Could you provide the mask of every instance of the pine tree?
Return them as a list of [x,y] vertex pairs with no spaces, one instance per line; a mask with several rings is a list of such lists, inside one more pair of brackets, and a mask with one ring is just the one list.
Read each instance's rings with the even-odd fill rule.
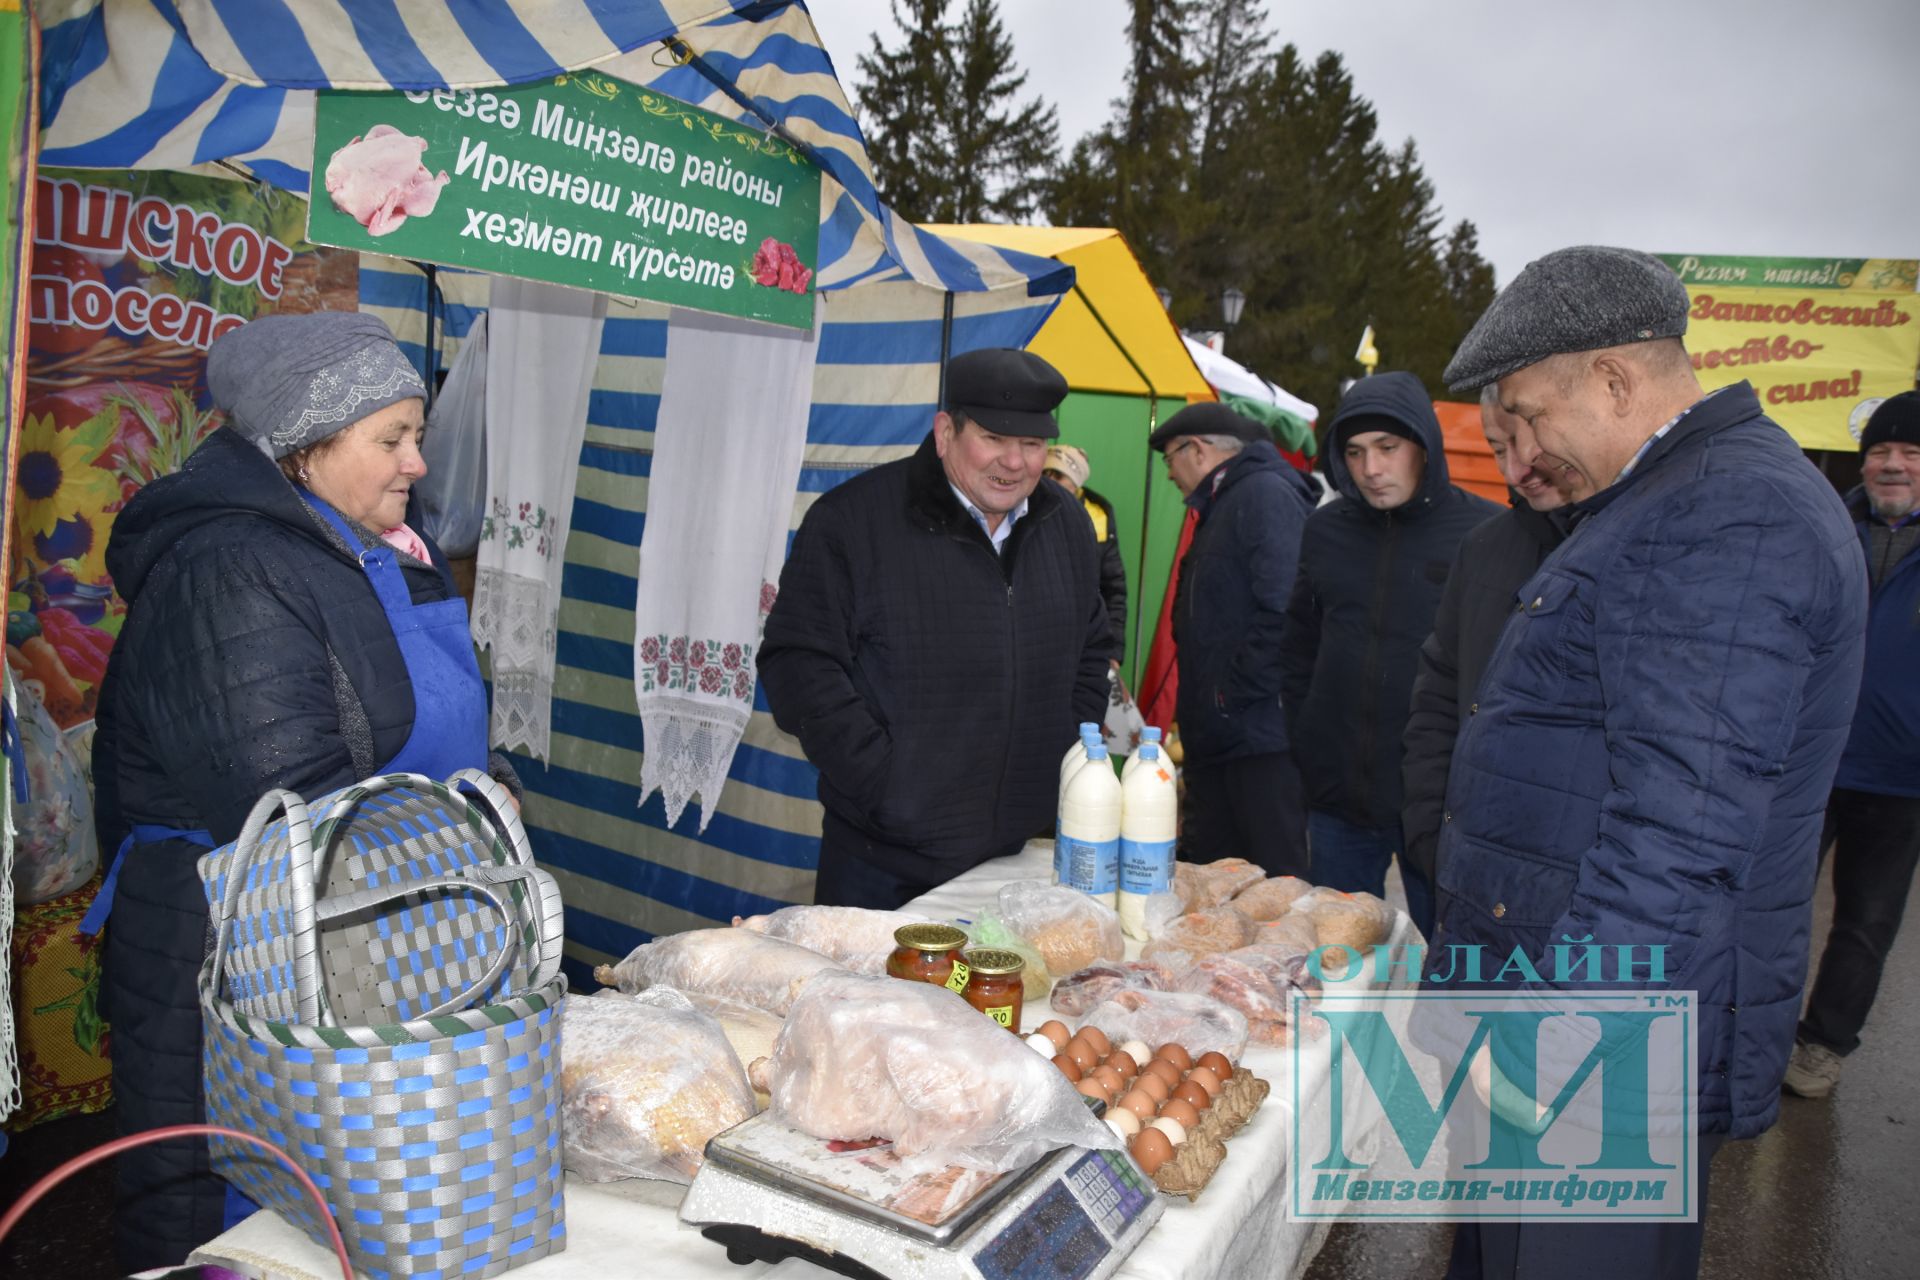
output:
[[857,59],[859,112],[877,189],[882,199],[901,215],[917,221],[931,220],[932,210],[951,199],[952,157],[939,123],[952,63],[951,34],[943,19],[949,0],[891,0],[891,17],[907,40],[897,49],[887,49],[876,32],[870,38],[871,50]]

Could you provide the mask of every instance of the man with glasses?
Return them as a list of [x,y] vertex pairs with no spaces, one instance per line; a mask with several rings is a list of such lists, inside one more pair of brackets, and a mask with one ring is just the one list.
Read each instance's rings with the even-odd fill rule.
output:
[[1318,495],[1312,481],[1284,461],[1263,428],[1220,403],[1201,403],[1180,410],[1150,436],[1150,446],[1163,452],[1169,475],[1198,516],[1194,534],[1178,573],[1173,622],[1178,674],[1177,716],[1184,753],[1186,793],[1179,847],[1185,861],[1206,862],[1229,856],[1245,857],[1273,875],[1305,875],[1307,867],[1305,808],[1299,774],[1289,754],[1285,711],[1281,708],[1279,655],[1283,619],[1299,557],[1301,531]]

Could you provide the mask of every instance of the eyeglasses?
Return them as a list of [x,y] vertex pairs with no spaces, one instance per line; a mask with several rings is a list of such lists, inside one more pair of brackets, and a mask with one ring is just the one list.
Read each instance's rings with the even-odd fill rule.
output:
[[1189,449],[1195,449],[1199,448],[1199,442],[1190,436],[1180,444],[1168,450],[1163,457],[1165,462],[1170,468],[1176,458]]

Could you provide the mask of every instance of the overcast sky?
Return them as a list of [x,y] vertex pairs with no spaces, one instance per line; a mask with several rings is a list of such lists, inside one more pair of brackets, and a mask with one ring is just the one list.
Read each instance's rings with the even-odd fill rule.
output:
[[[1919,0],[1267,0],[1270,27],[1311,57],[1328,48],[1343,54],[1360,94],[1373,101],[1385,141],[1414,138],[1448,223],[1471,218],[1503,286],[1529,260],[1564,244],[1601,241],[1654,251],[1779,256],[1920,257],[1920,78],[1912,62],[1920,43]],[[1124,85],[1126,0],[999,0],[1029,86],[1057,106],[1065,142],[1101,125]],[[850,94],[872,33],[897,43],[887,0],[808,0],[814,20]]]

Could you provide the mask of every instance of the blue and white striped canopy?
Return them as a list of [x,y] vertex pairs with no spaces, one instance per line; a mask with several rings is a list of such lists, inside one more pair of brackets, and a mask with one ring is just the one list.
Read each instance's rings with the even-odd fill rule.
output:
[[588,67],[761,128],[776,128],[824,170],[818,288],[831,291],[862,283],[906,279],[957,293],[1020,287],[1033,297],[1061,294],[1072,284],[1072,269],[1060,263],[979,244],[944,240],[894,216],[876,195],[865,141],[802,0],[40,0],[43,41],[43,164],[79,167],[184,169],[218,160],[241,166],[277,186],[304,193],[309,184],[315,90],[476,87],[529,82]]

